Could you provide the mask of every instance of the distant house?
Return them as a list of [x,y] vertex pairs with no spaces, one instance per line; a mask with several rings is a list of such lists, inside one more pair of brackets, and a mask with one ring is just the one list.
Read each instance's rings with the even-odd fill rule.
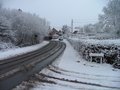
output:
[[74,31],[73,34],[77,34],[78,32],[79,31]]
[[18,11],[22,12],[21,8],[20,10],[19,8]]
[[49,33],[50,36],[54,36],[53,35],[58,33],[58,32],[54,27]]
[[50,35],[53,39],[57,39],[59,36],[59,31],[57,31],[54,27],[49,33],[49,37]]

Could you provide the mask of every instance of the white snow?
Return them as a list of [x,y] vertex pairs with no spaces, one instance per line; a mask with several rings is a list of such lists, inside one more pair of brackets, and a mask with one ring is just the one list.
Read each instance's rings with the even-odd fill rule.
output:
[[13,57],[24,54],[29,52],[34,51],[38,49],[43,47],[44,46],[50,42],[45,41],[39,44],[26,47],[20,48],[8,49],[10,50],[4,51],[0,51],[0,60],[2,60]]
[[12,43],[0,42],[0,51],[4,51],[8,50],[12,48],[13,49],[14,48],[18,48],[18,46],[16,46],[13,44]]
[[[46,68],[41,71],[40,73],[42,73],[46,75],[62,79],[77,81],[81,82],[90,83],[94,84],[101,85],[101,86],[90,85],[86,84],[70,82],[53,78],[46,77],[47,79],[48,80],[56,82],[57,84],[44,83],[40,82],[36,84],[34,88],[30,89],[33,90],[120,90],[120,70],[112,68],[112,66],[108,64],[100,64],[88,62],[83,59],[82,58],[73,48],[69,43],[69,42],[65,40],[66,41],[64,41],[67,45],[66,49],[62,56],[56,60],[53,64]],[[55,71],[60,72],[60,73],[53,72]],[[52,71],[53,69],[54,71]]]
[[110,39],[100,40],[96,39],[82,38],[68,38],[75,41],[78,41],[89,44],[96,44],[109,45],[113,44],[116,45],[120,45],[120,39]]

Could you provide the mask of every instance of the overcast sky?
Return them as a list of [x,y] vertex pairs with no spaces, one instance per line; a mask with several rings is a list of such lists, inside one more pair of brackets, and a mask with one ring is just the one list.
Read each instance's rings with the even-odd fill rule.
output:
[[52,26],[61,26],[65,24],[70,25],[71,21],[72,18],[74,21],[75,22],[79,22],[79,25],[88,24],[88,23],[92,23],[96,22],[98,18],[98,14],[102,13],[102,8],[106,5],[107,1],[108,0],[3,0],[4,2],[3,1],[3,6],[7,8],[13,8],[11,9],[15,8],[17,9],[19,8],[23,10],[23,11],[32,12],[30,13],[35,13],[41,17],[47,18],[46,19],[50,22]]

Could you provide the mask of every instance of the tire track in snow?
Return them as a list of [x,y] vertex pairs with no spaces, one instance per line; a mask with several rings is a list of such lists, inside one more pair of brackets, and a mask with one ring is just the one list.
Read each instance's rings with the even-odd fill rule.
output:
[[62,81],[71,82],[72,83],[83,84],[93,86],[102,87],[107,88],[120,90],[120,88],[119,87],[115,87],[107,86],[99,84],[93,83],[84,82],[76,80],[70,80],[68,79],[55,77],[43,74],[43,73],[38,74],[41,76],[45,76],[45,77],[54,79]]
[[90,80],[101,80],[102,81],[103,80],[113,82],[120,82],[120,81],[116,80],[112,80],[102,79],[95,79],[86,77],[82,77],[78,76],[65,73],[54,69],[50,67],[46,68],[53,72],[58,74],[67,75],[65,76],[70,76],[74,77],[79,78]]
[[67,72],[73,74],[74,73],[75,74],[82,75],[80,74],[85,75],[89,75],[99,77],[109,77],[114,78],[112,77],[119,79],[120,81],[120,77],[118,76],[114,77],[116,76],[110,76],[100,75],[96,75],[84,73],[77,72],[68,70],[63,69],[52,65],[50,67],[54,68],[55,69],[63,72]]

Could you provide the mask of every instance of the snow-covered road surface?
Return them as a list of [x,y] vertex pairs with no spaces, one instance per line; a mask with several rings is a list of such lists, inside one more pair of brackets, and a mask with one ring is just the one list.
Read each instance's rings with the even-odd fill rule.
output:
[[69,43],[69,42],[65,40],[66,41],[64,41],[67,45],[66,49],[62,56],[59,58],[53,63],[43,70],[38,74],[34,75],[36,76],[32,78],[32,79],[27,82],[24,82],[19,86],[14,90],[21,90],[26,88],[32,90],[120,90],[120,70],[112,68],[112,66],[108,64],[99,64],[88,62],[83,59],[82,58],[73,48]]

